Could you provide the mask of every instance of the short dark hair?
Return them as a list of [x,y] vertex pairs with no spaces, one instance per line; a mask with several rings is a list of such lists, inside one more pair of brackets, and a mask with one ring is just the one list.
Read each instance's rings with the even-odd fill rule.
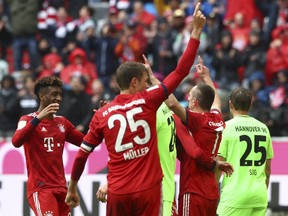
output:
[[251,91],[242,87],[239,87],[235,89],[230,93],[230,100],[233,105],[234,109],[238,111],[248,111],[250,108],[252,101],[253,95]]
[[193,97],[197,99],[199,103],[199,106],[203,109],[207,111],[209,111],[211,108],[214,101],[215,93],[214,89],[210,86],[204,83],[198,83],[196,86],[195,92],[194,90],[193,93]]
[[144,73],[146,72],[147,74],[147,70],[143,63],[129,61],[124,63],[119,66],[116,72],[116,79],[119,86],[121,90],[125,90],[129,88],[131,80],[135,77],[136,78],[139,80],[142,78]]
[[62,89],[63,85],[61,80],[58,77],[54,76],[47,76],[49,77],[44,77],[36,81],[35,85],[34,92],[38,99],[40,100],[39,95],[39,93],[49,87],[57,87]]

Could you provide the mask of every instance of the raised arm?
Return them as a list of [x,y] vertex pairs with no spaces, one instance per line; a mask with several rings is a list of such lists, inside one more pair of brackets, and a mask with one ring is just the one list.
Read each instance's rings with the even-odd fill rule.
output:
[[210,76],[210,74],[209,69],[205,66],[204,65],[202,58],[199,56],[198,55],[199,63],[195,67],[200,77],[204,82],[205,83],[213,88],[215,92],[215,95],[213,103],[211,109],[216,109],[221,112],[221,102],[220,97],[216,88]]
[[[184,122],[186,119],[186,109],[180,105],[180,104],[173,94],[170,94],[167,100],[165,100],[166,105],[168,106],[170,110],[171,110]],[[157,78],[158,77],[155,77],[151,68],[148,60],[145,55],[142,55],[144,60],[144,64],[148,72],[149,78],[150,78],[150,82],[154,85],[157,85],[161,83]]]
[[188,75],[193,64],[197,53],[197,51],[200,41],[199,41],[202,30],[206,22],[206,18],[205,17],[200,10],[201,4],[202,3],[198,2],[195,8],[193,16],[193,31],[192,31],[190,40],[182,56],[179,61],[177,66],[175,70],[166,77],[163,82],[164,88],[168,89],[167,90],[168,95],[172,93],[178,86],[184,78]]

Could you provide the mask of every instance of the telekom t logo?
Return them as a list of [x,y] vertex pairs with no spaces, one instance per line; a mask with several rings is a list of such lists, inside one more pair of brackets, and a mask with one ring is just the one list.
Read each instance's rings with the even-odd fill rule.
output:
[[44,140],[44,147],[47,148],[47,152],[52,152],[53,151],[52,148],[54,147],[53,138],[54,137],[45,137]]
[[53,137],[45,137],[44,140],[44,147],[47,148],[47,152],[53,152],[53,148],[56,147],[60,147],[64,145],[64,143],[60,143],[54,144],[54,140]]

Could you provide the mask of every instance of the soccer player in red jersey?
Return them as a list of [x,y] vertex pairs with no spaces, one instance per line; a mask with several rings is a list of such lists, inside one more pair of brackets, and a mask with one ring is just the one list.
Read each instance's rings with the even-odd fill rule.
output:
[[65,202],[65,198],[67,191],[66,182],[62,157],[65,141],[72,143],[79,147],[83,139],[84,135],[75,128],[65,117],[56,115],[62,98],[62,82],[59,78],[53,77],[44,77],[36,82],[34,91],[40,102],[38,111],[21,117],[18,123],[18,127],[12,139],[13,146],[18,147],[24,146],[28,176],[27,187],[27,197],[31,208],[37,216],[43,215],[66,216],[70,215],[70,208]]
[[127,62],[120,65],[116,72],[117,79],[121,92],[113,101],[99,109],[94,115],[90,124],[90,129],[86,136],[85,136],[75,160],[73,167],[66,198],[66,203],[74,207],[79,205],[79,197],[77,193],[77,183],[84,169],[89,153],[105,139],[105,143],[109,154],[108,170],[109,170],[107,177],[108,185],[107,215],[125,216],[130,215],[144,216],[149,215],[153,216],[159,215],[160,211],[161,189],[161,181],[163,176],[160,163],[157,146],[156,121],[156,111],[161,104],[177,87],[183,79],[187,76],[194,61],[199,44],[200,35],[205,24],[206,19],[200,10],[201,3],[197,3],[193,16],[194,20],[193,24],[194,26],[189,43],[178,64],[175,70],[168,75],[162,84],[151,87],[147,89],[149,79],[147,70],[144,64],[135,62]]
[[[204,66],[201,58],[199,56],[199,62],[196,66],[197,71],[204,82],[198,84],[191,89],[188,100],[189,104],[189,109],[186,109],[180,105],[175,97],[167,103],[169,107],[176,114],[192,133],[196,143],[204,152],[212,157],[216,157],[219,146],[221,140],[222,132],[225,126],[225,123],[221,116],[221,102],[216,90],[210,77],[209,70]],[[184,151],[182,151],[178,154],[178,158],[180,161],[180,181],[179,204],[179,216],[188,215],[215,216],[219,197],[218,184],[215,179],[215,173],[206,169],[200,165]],[[232,170],[227,173],[231,174]]]

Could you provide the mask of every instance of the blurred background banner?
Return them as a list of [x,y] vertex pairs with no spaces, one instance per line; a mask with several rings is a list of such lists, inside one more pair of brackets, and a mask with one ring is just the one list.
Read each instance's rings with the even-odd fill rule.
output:
[[[3,216],[33,216],[26,199],[26,186],[27,174],[25,162],[24,152],[23,148],[14,148],[10,141],[5,141],[0,144],[0,215]],[[95,195],[99,186],[106,181],[108,154],[105,145],[99,145],[94,151],[89,158],[83,174],[79,183],[79,193],[81,197],[81,205],[72,211],[72,216],[98,216],[105,215],[106,209],[106,205],[98,202]],[[287,169],[288,159],[287,155],[288,151],[288,137],[283,137],[279,138],[273,138],[273,144],[275,156],[272,162],[272,174],[270,179],[269,196],[269,207],[274,211],[286,211],[288,208],[288,167]],[[66,145],[63,156],[63,160],[66,173],[66,179],[69,180],[74,159],[79,148],[72,145]],[[178,186],[179,177],[179,165],[178,163],[175,178],[176,185]],[[176,194],[178,194],[178,187],[176,189]]]

